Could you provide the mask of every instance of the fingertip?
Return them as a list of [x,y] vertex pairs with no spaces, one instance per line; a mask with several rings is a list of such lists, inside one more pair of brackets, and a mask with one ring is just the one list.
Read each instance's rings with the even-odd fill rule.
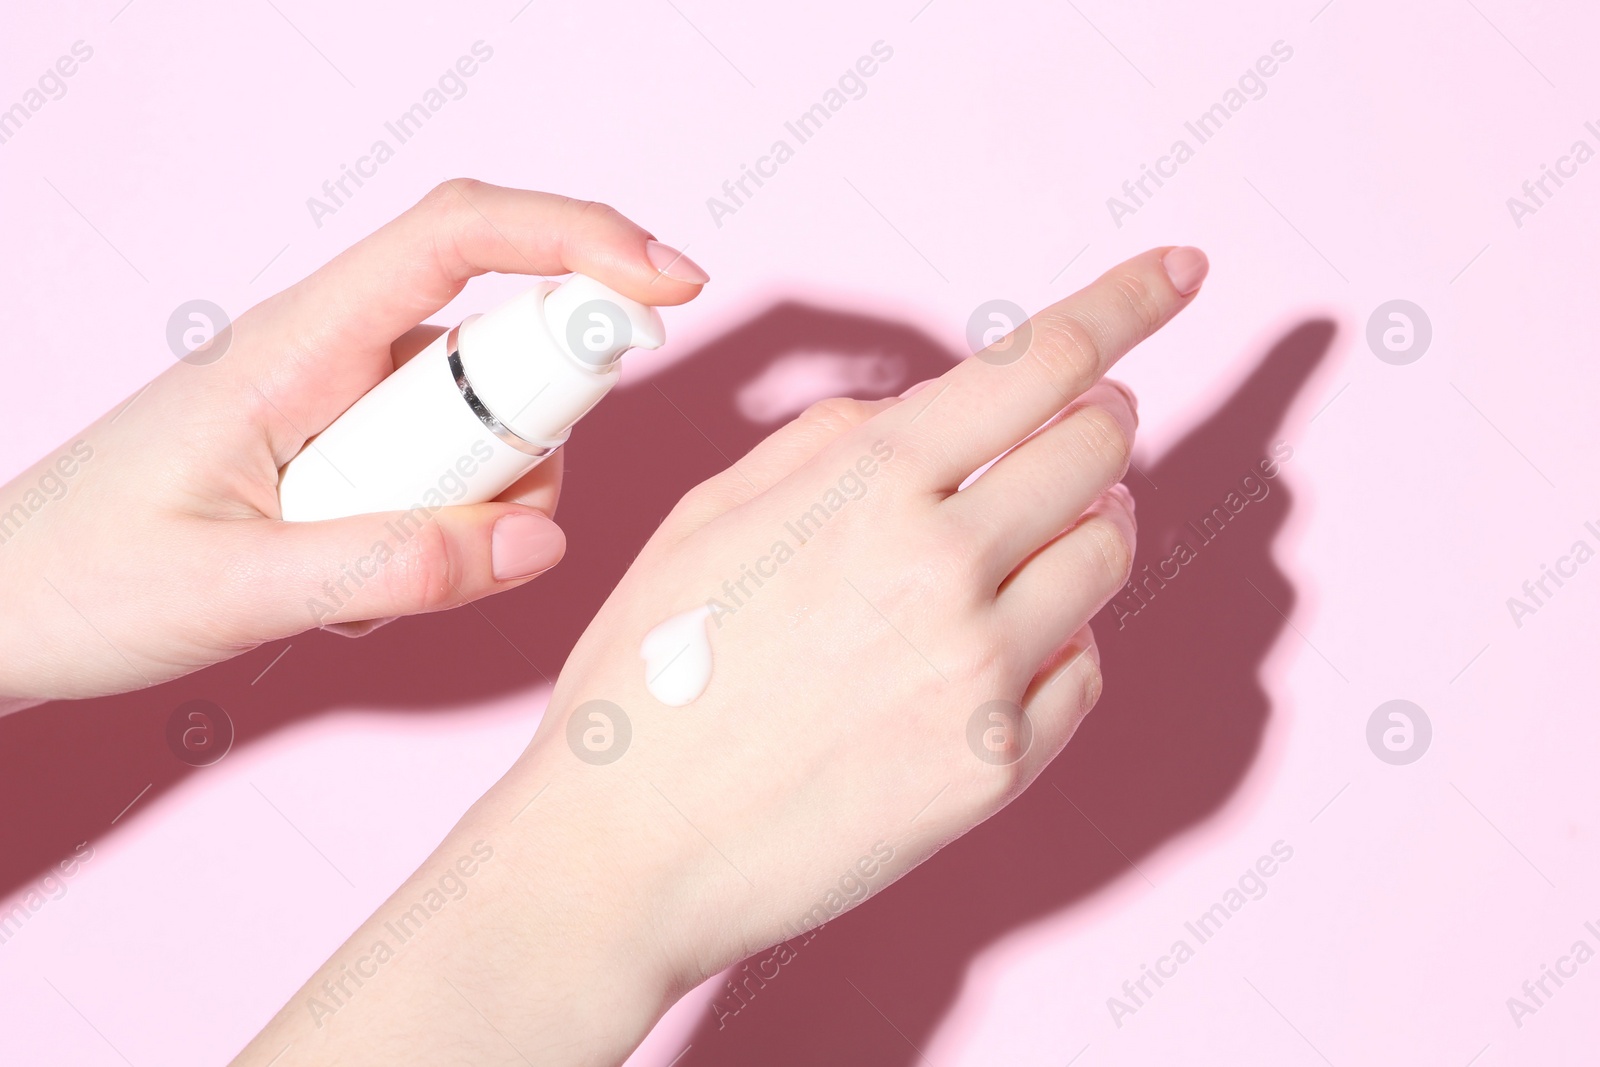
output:
[[1209,259],[1201,249],[1191,246],[1180,246],[1169,249],[1162,257],[1162,265],[1173,286],[1181,296],[1189,296],[1198,290],[1209,272]]
[[646,258],[659,274],[672,280],[695,286],[703,286],[711,280],[709,274],[683,252],[657,240],[651,239],[645,245]]
[[1074,643],[1079,643],[1084,653],[1097,669],[1102,663],[1101,653],[1091,624],[1086,623],[1074,638]]
[[1128,557],[1132,557],[1137,541],[1136,505],[1133,495],[1124,483],[1117,483],[1101,493],[1084,517],[1084,521],[1097,518],[1109,523],[1115,528],[1127,549]]
[[597,243],[585,247],[580,244],[570,249],[564,264],[569,270],[590,276],[629,298],[650,306],[663,307],[683,305],[697,297],[710,278],[701,267],[677,249],[651,238],[645,231],[597,235]]
[[1125,483],[1119,482],[1107,490],[1107,494],[1114,502],[1122,507],[1131,515],[1136,512],[1136,500],[1131,491]]

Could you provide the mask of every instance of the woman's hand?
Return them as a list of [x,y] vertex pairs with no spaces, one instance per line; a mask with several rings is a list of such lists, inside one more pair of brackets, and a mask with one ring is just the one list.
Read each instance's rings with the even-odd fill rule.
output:
[[[308,985],[245,1057],[263,1063],[290,1041],[305,1055],[361,1064],[445,1048],[469,1062],[618,1063],[679,994],[742,957],[803,934],[884,887],[1005,805],[1061,750],[1101,692],[1101,675],[1089,619],[1125,582],[1134,549],[1133,499],[1120,485],[1137,421],[1131,393],[1101,379],[1112,363],[1187,306],[1207,270],[1199,250],[1179,248],[1141,254],[1030,321],[1024,339],[978,355],[900,399],[824,401],[685,497],[645,547],[568,658],[531,748],[420,870]],[[663,620],[706,605],[713,667],[702,695],[672,708],[650,696],[640,640]],[[347,969],[364,974],[389,929],[446,876],[465,888],[459,901],[440,908],[376,983],[348,989]],[[468,883],[449,873],[462,856],[488,854]],[[957,489],[994,456],[1002,457],[964,489]]]
[[[277,472],[315,434],[441,331],[417,325],[453,299],[472,276],[491,271],[521,274],[584,273],[643,303],[672,306],[694,298],[707,277],[693,264],[605,205],[457,180],[442,184],[420,203],[304,280],[238,317],[223,355],[204,366],[181,361],[0,491],[0,698],[88,697],[156,684],[320,624],[357,634],[390,617],[448,608],[523,584],[561,559],[565,541],[552,520],[561,479],[560,455],[550,458],[495,502],[439,509],[416,535],[397,540],[383,514],[304,524],[279,522]],[[358,560],[369,570],[380,542],[393,554],[374,574],[351,576]]]
[[[1100,694],[1101,678],[1089,620],[1126,581],[1135,541],[1134,500],[1122,485],[1137,421],[1131,392],[1101,379],[1111,364],[1189,302],[1162,265],[1177,260],[1189,293],[1198,286],[1198,251],[1161,249],[1133,259],[1031,321],[1026,353],[974,357],[903,398],[871,402],[826,400],[685,497],[643,550],[567,660],[527,760],[527,773],[549,777],[552,808],[565,796],[583,797],[611,850],[671,858],[650,894],[662,943],[694,981],[820,921],[814,907],[853,875],[874,892],[1004,806],[1059,752]],[[713,667],[705,693],[685,707],[664,707],[648,693],[639,640],[668,617],[708,604]],[[568,720],[593,700],[614,704],[629,717],[630,748],[614,763],[589,767],[569,747]],[[1000,459],[959,492],[972,473],[1003,452]]]

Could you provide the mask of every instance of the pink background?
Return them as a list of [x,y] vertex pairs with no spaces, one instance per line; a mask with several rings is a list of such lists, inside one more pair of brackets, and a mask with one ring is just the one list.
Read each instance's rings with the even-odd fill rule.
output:
[[[1554,1063],[1590,1056],[1600,1014],[1600,962],[1589,962],[1519,1027],[1505,1002],[1600,922],[1592,617],[1600,602],[1600,566],[1586,567],[1518,628],[1505,603],[1600,518],[1593,325],[1600,163],[1586,165],[1519,227],[1505,204],[1596,119],[1595,16],[1541,0],[1151,4],[820,3],[778,8],[720,2],[392,4],[362,14],[298,0],[221,5],[109,0],[8,14],[0,43],[0,108],[81,39],[94,55],[0,152],[12,347],[0,400],[0,461],[8,477],[166,366],[165,321],[180,302],[202,296],[236,312],[297,279],[452,175],[608,200],[705,265],[715,281],[693,306],[668,313],[669,347],[628,367],[628,384],[577,431],[562,516],[574,546],[558,573],[483,608],[504,637],[472,611],[400,623],[361,643],[308,634],[157,690],[0,719],[1,892],[18,899],[81,840],[94,855],[0,950],[1,1057],[6,1063],[205,1064],[225,1061],[422,858],[531,736],[550,674],[670,499],[723,460],[642,382],[652,377],[730,456],[824,391],[894,392],[959,356],[971,310],[997,296],[1036,310],[1123,256],[1156,243],[1198,243],[1214,263],[1202,300],[1120,369],[1142,396],[1141,563],[1157,558],[1280,438],[1295,449],[1278,482],[1120,634],[1103,618],[1108,692],[1067,755],[1016,805],[826,932],[719,1033],[700,989],[666,1017],[634,1063],[743,1064]],[[338,212],[316,227],[304,203],[480,39],[494,58]],[[881,39],[894,56],[745,206],[716,225],[705,203]],[[1279,41],[1294,55],[1138,212],[1115,225],[1105,204]],[[1294,857],[1120,1027],[1107,1005],[1280,839]],[[221,763],[194,771],[168,753],[162,734],[173,707],[197,697],[226,707],[240,736]],[[1421,705],[1434,730],[1422,760],[1391,767],[1367,748],[1368,715],[1396,697]],[[1364,340],[1373,309],[1402,297],[1432,320],[1432,346],[1409,366],[1381,363]],[[477,281],[439,321],[484,308],[522,283]]]

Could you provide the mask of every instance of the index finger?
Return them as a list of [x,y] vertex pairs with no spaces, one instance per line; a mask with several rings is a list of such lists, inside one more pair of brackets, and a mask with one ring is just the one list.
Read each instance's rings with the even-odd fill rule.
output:
[[678,305],[696,296],[707,277],[678,251],[656,246],[650,233],[607,205],[553,194],[497,186],[469,179],[451,179],[440,184],[412,208],[334,258],[289,291],[308,315],[347,323],[359,341],[391,340],[448,304],[471,277],[490,272],[554,276],[574,271],[591,276],[634,300],[653,305]]
[[[919,468],[929,473],[940,489],[954,490],[972,472],[1024,439],[1098,381],[1125,353],[1166,324],[1194,298],[1209,267],[1204,253],[1193,247],[1164,247],[1145,252],[1111,269],[1087,287],[1045,309],[995,345],[964,361],[916,393],[917,403],[903,402],[878,417],[896,427],[907,448],[921,456]],[[1012,353],[1026,345],[1020,357]]]
[[680,252],[654,240],[650,233],[607,205],[456,178],[441,184],[414,206],[250,314],[272,343],[243,347],[221,367],[257,386],[285,422],[282,445],[291,453],[394,369],[388,345],[450,302],[472,277],[490,272],[531,275],[585,274],[640,302],[653,305],[678,305],[696,296],[708,277]]

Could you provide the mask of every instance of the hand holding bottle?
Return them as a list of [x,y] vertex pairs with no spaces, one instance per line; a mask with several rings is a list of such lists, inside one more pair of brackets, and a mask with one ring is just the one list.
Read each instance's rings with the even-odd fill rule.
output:
[[156,684],[318,625],[343,625],[448,608],[523,584],[561,559],[565,540],[552,520],[562,474],[558,452],[492,501],[441,507],[396,535],[396,514],[372,514],[299,524],[280,521],[279,468],[439,331],[418,327],[481,273],[583,274],[644,305],[675,305],[693,298],[707,279],[698,267],[608,206],[454,179],[305,279],[236,318],[224,357],[202,367],[179,361],[135,398],[78,433],[0,490],[0,520],[70,458],[66,492],[0,528],[0,700],[96,696]]

